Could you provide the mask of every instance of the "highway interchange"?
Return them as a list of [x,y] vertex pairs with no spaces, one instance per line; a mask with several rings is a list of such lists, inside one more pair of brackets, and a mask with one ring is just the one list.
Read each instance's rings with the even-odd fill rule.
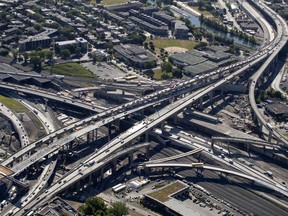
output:
[[[97,114],[58,130],[33,143],[28,145],[2,163],[2,165],[10,167],[14,171],[16,175],[45,156],[57,153],[61,146],[68,144],[76,138],[80,137],[103,126],[143,109],[153,106],[176,96],[186,94],[184,98],[178,98],[175,102],[168,105],[135,124],[129,129],[110,141],[82,163],[86,164],[92,161],[97,162],[88,167],[81,164],[70,171],[34,199],[23,201],[20,208],[13,208],[14,215],[25,215],[25,209],[32,209],[41,204],[47,201],[52,197],[90,175],[97,170],[101,169],[105,165],[107,158],[114,156],[115,152],[123,150],[134,140],[138,137],[152,130],[167,119],[182,111],[188,106],[195,102],[227,82],[231,81],[251,67],[263,61],[264,63],[251,79],[249,91],[249,98],[253,111],[262,125],[268,130],[266,121],[257,110],[255,99],[255,87],[260,77],[286,44],[287,40],[287,25],[281,17],[269,9],[266,12],[273,17],[275,22],[277,35],[271,34],[269,38],[270,43],[256,53],[244,60],[205,75],[197,76],[189,80],[175,84],[175,85],[158,91],[126,104],[105,110],[96,106],[67,97],[61,96],[38,89],[29,89],[31,88],[5,83],[1,83],[0,88],[7,89],[34,95],[41,96],[46,98],[97,112]],[[236,174],[254,181],[260,181],[263,183],[263,176],[252,177],[247,174],[226,170],[227,173]],[[271,134],[279,141],[279,145],[288,146],[287,140],[274,129]],[[269,180],[270,187],[288,196],[285,188],[277,183]],[[18,161],[23,156],[45,143],[50,143],[49,145],[33,154],[28,158]],[[201,168],[224,172],[218,168],[207,166],[206,165]],[[164,164],[159,163],[158,166],[181,166],[181,164]],[[201,89],[188,94],[191,88],[201,87]],[[74,131],[75,127],[84,126],[80,130]],[[260,5],[266,9],[268,7],[259,2]],[[191,163],[189,165],[182,164],[182,166],[192,166]],[[211,77],[217,78],[213,81]],[[42,188],[38,188],[40,193]],[[61,138],[64,133],[65,137]],[[223,77],[223,79],[216,79]]]

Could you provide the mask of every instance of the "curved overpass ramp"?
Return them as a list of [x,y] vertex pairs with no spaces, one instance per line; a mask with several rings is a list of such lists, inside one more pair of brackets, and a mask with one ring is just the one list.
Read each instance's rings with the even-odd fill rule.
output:
[[277,139],[277,141],[285,145],[286,146],[288,146],[288,142],[286,138],[281,134],[274,129],[270,128],[267,124],[268,123],[262,115],[258,109],[256,102],[255,95],[255,91],[257,83],[262,75],[263,75],[265,71],[278,57],[279,52],[287,45],[287,39],[288,41],[287,32],[288,26],[284,19],[264,4],[264,3],[260,2],[261,8],[262,6],[265,11],[265,12],[271,15],[274,19],[275,24],[277,27],[277,32],[276,41],[280,41],[274,46],[273,51],[269,57],[260,68],[253,76],[250,81],[249,90],[249,98],[250,102],[253,112],[259,123],[261,128],[264,127]]

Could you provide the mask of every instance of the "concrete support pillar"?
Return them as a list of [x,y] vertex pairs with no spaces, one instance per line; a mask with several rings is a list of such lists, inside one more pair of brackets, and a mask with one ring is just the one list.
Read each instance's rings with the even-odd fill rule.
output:
[[76,184],[77,191],[81,190],[80,189],[81,181],[78,181]]
[[68,150],[72,149],[73,145],[73,142],[72,141],[68,143]]
[[176,113],[173,117],[173,123],[176,124],[177,124],[177,115]]
[[230,145],[229,140],[227,144],[228,153],[230,154]]
[[200,162],[201,158],[201,151],[198,156],[198,162]]
[[[263,124],[259,122],[259,129],[262,133],[263,128]],[[258,120],[257,119],[257,121],[258,121]]]
[[134,160],[134,152],[131,152],[129,155],[129,163],[131,166]]
[[145,154],[146,158],[149,158],[149,152],[150,146],[147,146],[145,149]]
[[214,93],[212,90],[209,94],[210,98],[210,101],[212,104]]
[[91,142],[94,142],[95,141],[94,132],[95,131],[92,131],[90,132],[91,136]]
[[113,173],[117,171],[117,158],[113,160],[112,163],[112,173]]
[[[120,121],[121,120],[117,119],[114,121],[115,126],[118,128],[120,128]],[[143,116],[143,109],[139,111],[141,113],[139,114]]]
[[145,142],[148,142],[149,138],[149,131],[146,131],[145,134]]
[[165,121],[161,122],[161,130],[163,131],[164,130],[165,122],[163,122]]
[[101,167],[100,170],[100,182],[104,177],[104,167]]
[[150,169],[146,167],[144,167],[144,170],[145,174],[149,176],[150,172]]
[[108,143],[111,139],[111,123],[109,123],[108,126]]
[[86,136],[87,136],[87,143],[90,143],[90,133],[88,132]]
[[203,107],[203,98],[202,96],[199,100],[199,102],[198,106],[201,110]]
[[95,129],[94,132],[95,141],[97,141],[98,135],[98,129]]
[[273,131],[269,130],[268,141],[269,142],[271,142],[272,138],[272,132]]
[[38,172],[39,168],[39,164],[38,160],[35,164],[36,172]]
[[48,110],[48,99],[46,98],[44,98],[45,104],[45,112],[49,111]]
[[90,173],[89,176],[89,185],[92,185],[93,184],[92,177],[92,173]]

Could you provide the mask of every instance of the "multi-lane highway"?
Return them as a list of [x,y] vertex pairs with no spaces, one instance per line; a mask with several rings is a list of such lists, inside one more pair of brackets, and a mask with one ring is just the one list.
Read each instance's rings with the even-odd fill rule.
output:
[[[223,79],[219,81],[176,101],[139,122],[116,138],[111,141],[88,159],[87,162],[94,160],[96,163],[91,166],[87,167],[80,165],[66,175],[45,191],[45,194],[41,194],[37,199],[27,203],[27,207],[31,208],[47,200],[52,196],[89,175],[103,166],[103,160],[108,157],[111,157],[115,152],[129,144],[132,140],[152,129],[166,119],[180,112],[186,107],[198,100],[210,92],[244,72],[252,66],[268,59],[264,64],[267,67],[286,43],[287,39],[286,32],[281,31],[279,27],[277,29],[277,35],[265,49],[259,51],[252,56],[244,60],[227,67],[219,69],[208,74],[196,77],[187,81],[178,83],[171,87],[153,93],[135,101],[129,103],[103,112],[80,122],[85,128],[75,132],[72,131],[75,126],[80,123],[76,123],[67,130],[63,129],[62,133],[68,133],[66,137],[53,142],[45,152],[39,151],[28,160],[16,164],[13,168],[16,173],[22,171],[25,167],[34,163],[45,155],[55,152],[61,146],[71,141],[75,138],[83,135],[92,130],[94,130],[107,123],[123,117],[129,114],[152,105],[158,103],[162,96],[170,96],[181,91],[194,83],[210,80],[211,76],[218,76],[224,73],[231,73]],[[8,159],[4,164],[10,164],[23,155],[35,148],[39,141],[32,144],[29,150],[25,150],[21,153]],[[18,86],[16,90],[31,94],[35,92],[40,96],[44,93],[23,88],[19,89]],[[279,17],[268,10],[276,20],[276,26],[286,27],[284,23],[278,20]],[[77,104],[70,98],[61,98],[61,102],[72,104]],[[0,84],[1,88],[11,89],[15,90],[15,86],[6,84]],[[58,131],[45,140],[50,142],[61,133]],[[54,95],[50,95],[51,99],[57,100]],[[17,214],[23,214],[23,208]],[[287,140],[281,140],[282,143],[286,144]],[[235,72],[231,72],[237,68],[241,68]],[[85,107],[85,105],[78,103],[79,106]],[[91,125],[89,125],[90,122],[95,122]]]

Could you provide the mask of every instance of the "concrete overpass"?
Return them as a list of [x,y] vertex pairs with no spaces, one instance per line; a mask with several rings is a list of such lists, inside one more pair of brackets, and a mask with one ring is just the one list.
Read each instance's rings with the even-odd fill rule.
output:
[[288,142],[286,138],[275,129],[270,128],[267,124],[268,123],[262,115],[258,109],[256,102],[255,96],[256,86],[259,81],[266,71],[274,64],[278,57],[279,52],[287,45],[288,36],[287,31],[288,26],[284,19],[268,7],[261,1],[259,1],[259,7],[262,7],[262,12],[270,15],[273,19],[277,28],[277,35],[275,40],[279,42],[272,51],[274,51],[260,68],[253,76],[250,80],[249,89],[249,96],[250,104],[252,108],[254,120],[258,122],[261,132],[264,126],[269,133],[268,141],[271,142],[272,136],[276,138],[277,142],[283,143],[286,146],[288,146]]
[[162,163],[168,161],[179,159],[185,157],[201,152],[204,149],[200,148],[196,148],[198,149],[193,150],[183,153],[164,158],[155,160],[149,160],[149,162],[146,162],[142,164],[158,163]]
[[224,173],[228,175],[232,175],[236,176],[253,181],[254,184],[257,185],[273,190],[282,194],[288,197],[288,194],[287,189],[283,189],[279,188],[276,184],[271,184],[271,182],[268,182],[252,176],[248,174],[244,174],[244,173],[238,171],[228,170],[225,168],[216,167],[212,166],[204,165],[200,163],[151,163],[147,164],[141,165],[144,169],[147,168],[151,169],[152,168],[176,167],[182,168],[204,170],[208,170],[221,173]]
[[0,112],[4,117],[9,119],[13,126],[13,127],[17,133],[19,137],[20,145],[21,148],[26,146],[29,145],[30,142],[28,138],[27,133],[22,123],[14,113],[7,107],[4,104],[0,103]]
[[271,147],[276,148],[274,147],[279,147],[279,145],[268,142],[264,140],[260,140],[254,139],[256,140],[243,138],[233,137],[223,137],[213,136],[212,138],[211,145],[212,149],[214,146],[215,141],[218,141],[230,144],[233,143],[244,144],[260,146],[267,147]]
[[[101,160],[106,155],[110,152],[112,153],[119,148],[132,140],[136,137],[144,133],[150,129],[154,127],[162,121],[180,111],[191,103],[198,99],[199,99],[212,90],[233,78],[243,72],[252,65],[256,64],[263,60],[274,52],[269,52],[278,44],[278,40],[274,43],[269,47],[263,51],[258,52],[257,54],[250,58],[249,58],[242,62],[245,66],[241,69],[234,73],[229,75],[228,77],[220,81],[215,84],[205,88],[201,93],[197,92],[183,99],[180,99],[177,101],[156,113],[150,116],[144,122],[140,122],[124,133],[120,135],[121,140],[112,140],[101,152],[96,155],[91,156]],[[85,178],[91,172],[96,169],[98,165],[96,164],[89,170],[86,169],[82,170],[81,168],[81,178],[76,173],[79,168],[77,166],[76,172],[73,171],[63,178],[67,181],[63,183],[62,180],[60,186],[56,187],[52,186],[47,192],[47,197],[51,196],[57,193],[63,189],[83,178]],[[168,88],[168,91],[173,91],[174,87],[179,90],[178,86],[186,85],[185,83],[176,85],[171,88]],[[42,201],[47,198],[40,196],[38,200]],[[222,70],[232,70],[233,68],[226,67]],[[239,66],[239,65],[234,65],[234,68]],[[218,73],[222,72],[220,68]],[[279,41],[282,40],[280,36]],[[204,76],[207,80],[209,78]]]
[[[101,161],[109,155],[114,153],[117,149],[121,148],[130,142],[137,137],[153,128],[159,124],[166,119],[176,114],[195,101],[221,85],[226,82],[242,73],[252,65],[256,64],[266,58],[269,54],[267,50],[259,53],[250,60],[250,64],[243,67],[239,70],[230,75],[214,84],[212,84],[205,88],[195,92],[185,97],[180,99],[155,113],[146,118],[145,120],[138,123],[123,133],[118,137],[114,139],[96,153],[89,158],[89,162],[91,160],[100,161],[97,163],[87,169],[79,166],[62,178],[60,185],[57,184],[57,186],[53,185],[48,189],[45,196],[40,195],[37,199],[39,203],[45,201],[50,197],[58,193],[71,185],[75,184],[78,181],[88,176],[93,172],[101,167]],[[28,205],[35,206],[37,202],[33,202]],[[80,167],[81,167],[81,175],[78,174]]]

